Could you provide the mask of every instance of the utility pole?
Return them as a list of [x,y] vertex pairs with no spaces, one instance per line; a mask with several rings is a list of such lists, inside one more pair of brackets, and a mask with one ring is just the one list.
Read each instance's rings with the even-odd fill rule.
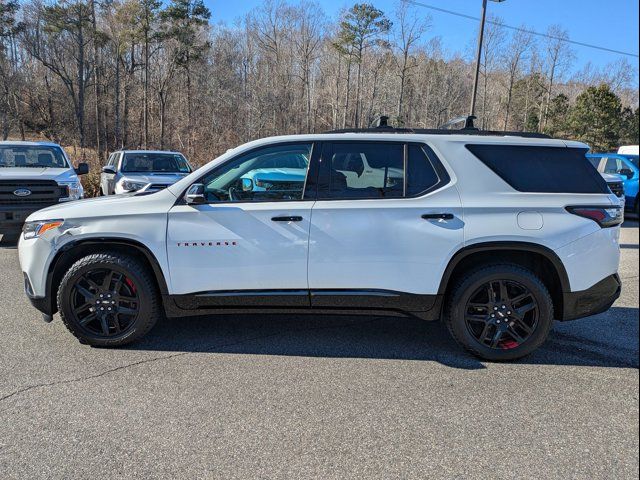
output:
[[[479,77],[479,71],[480,67],[485,24],[487,5],[488,0],[482,0],[482,11],[480,27],[478,38],[477,50],[475,67],[473,88],[472,93],[470,109],[470,116],[475,116],[475,106],[477,97],[477,93]],[[500,3],[506,0],[491,0],[497,3]]]

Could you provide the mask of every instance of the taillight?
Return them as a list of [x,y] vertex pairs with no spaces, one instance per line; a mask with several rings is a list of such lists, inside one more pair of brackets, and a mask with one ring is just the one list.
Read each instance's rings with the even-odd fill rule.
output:
[[603,206],[570,206],[565,209],[571,213],[594,221],[600,225],[603,228],[613,227],[619,225],[623,222],[624,218],[623,212],[621,207]]

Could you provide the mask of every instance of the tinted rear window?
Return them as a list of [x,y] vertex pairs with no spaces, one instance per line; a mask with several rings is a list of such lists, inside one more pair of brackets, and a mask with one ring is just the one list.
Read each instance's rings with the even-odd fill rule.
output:
[[523,192],[569,193],[609,193],[607,184],[591,163],[586,157],[587,149],[555,147],[539,147],[504,145],[484,145],[467,145],[468,150],[516,190]]
[[437,185],[441,181],[432,162],[428,157],[427,153],[435,159],[435,154],[429,149],[424,149],[420,146],[411,143],[408,148],[408,167],[406,192],[407,196],[417,196],[427,191]]

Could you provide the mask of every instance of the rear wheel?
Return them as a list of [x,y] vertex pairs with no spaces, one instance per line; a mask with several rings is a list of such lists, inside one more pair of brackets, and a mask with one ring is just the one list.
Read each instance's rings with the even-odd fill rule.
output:
[[71,267],[62,280],[58,292],[58,307],[63,321],[69,330],[83,343],[98,346],[121,346],[139,339],[151,330],[160,315],[159,299],[153,279],[146,268],[135,259],[118,253],[91,254],[79,260]]
[[473,271],[455,285],[449,298],[445,320],[448,328],[455,340],[473,354],[487,360],[513,360],[527,355],[536,349],[546,340],[553,321],[553,303],[548,291],[542,281],[530,271],[517,265],[505,264],[506,265],[486,266]]

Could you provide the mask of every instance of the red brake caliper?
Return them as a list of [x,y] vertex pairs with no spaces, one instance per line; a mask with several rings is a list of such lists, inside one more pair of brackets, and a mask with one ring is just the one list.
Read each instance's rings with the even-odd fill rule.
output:
[[511,349],[515,348],[519,346],[519,343],[516,342],[511,340],[512,341],[507,341],[501,342],[500,346],[501,346],[502,349]]
[[132,292],[133,293],[135,294],[136,292],[136,288],[134,283],[127,277],[125,277],[125,282]]

